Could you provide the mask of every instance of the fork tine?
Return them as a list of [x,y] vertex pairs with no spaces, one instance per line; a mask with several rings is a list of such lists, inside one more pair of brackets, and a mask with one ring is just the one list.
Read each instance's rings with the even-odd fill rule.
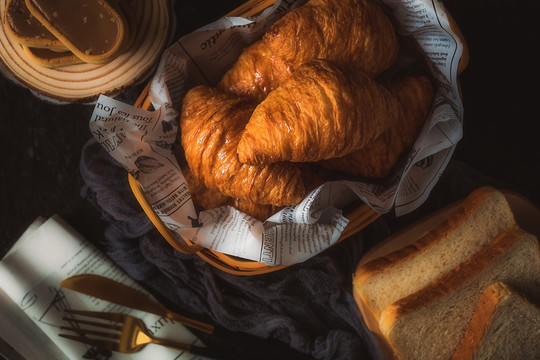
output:
[[90,345],[95,346],[109,350],[114,351],[118,351],[118,344],[112,341],[103,340],[99,340],[91,338],[65,334],[59,334],[59,336],[65,338],[83,343]]
[[119,333],[108,332],[96,330],[92,330],[73,327],[67,327],[61,326],[60,329],[63,330],[71,331],[75,332],[80,335],[94,335],[99,336],[116,339],[119,339]]
[[72,310],[74,309],[65,309],[64,312],[73,314],[78,315],[97,318],[114,321],[121,322],[124,318],[124,314],[118,313],[113,313],[94,311]]
[[67,322],[74,323],[88,325],[98,327],[106,328],[114,330],[118,330],[118,331],[122,329],[122,325],[118,323],[114,324],[111,324],[103,322],[99,322],[81,319],[77,319],[72,317],[63,317],[62,320],[69,321]]

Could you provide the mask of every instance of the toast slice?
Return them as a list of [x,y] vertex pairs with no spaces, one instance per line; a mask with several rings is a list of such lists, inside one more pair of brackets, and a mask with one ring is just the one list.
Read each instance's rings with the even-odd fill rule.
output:
[[453,356],[453,360],[470,359],[486,360],[497,359],[540,359],[540,307],[533,304],[504,283],[498,282],[488,287],[481,296],[464,338]]
[[21,45],[31,48],[45,48],[56,51],[68,51],[67,47],[58,39],[37,19],[31,14],[26,5],[24,0],[8,0],[4,14],[3,22],[5,30],[10,37]]
[[404,359],[448,359],[452,357],[463,338],[474,312],[478,301],[484,290],[494,282],[503,281],[527,296],[534,302],[540,301],[540,252],[537,238],[521,229],[514,224],[499,234],[489,245],[481,249],[468,260],[422,289],[388,306],[380,316],[379,329],[397,357]]
[[353,288],[354,296],[368,328],[376,333],[381,312],[389,305],[423,288],[442,275],[451,270],[467,259],[497,236],[505,228],[516,223],[515,219],[509,204],[503,193],[493,187],[481,187],[471,193],[459,207],[455,209],[447,219],[443,221],[432,230],[409,245],[400,245],[401,238],[397,237],[392,239],[397,244],[385,244],[396,250],[367,262],[358,266],[353,276]]
[[71,65],[80,64],[84,62],[69,51],[63,52],[58,52],[54,51],[44,48],[33,48],[22,46],[24,52],[28,57],[31,61],[38,65],[49,68],[54,68]]
[[110,61],[117,57],[124,48],[125,40],[129,35],[129,29],[123,14],[106,1],[94,0],[87,0],[83,3],[78,1],[58,0],[24,0],[30,13],[43,24],[43,26],[59,40],[77,57],[87,63],[94,64],[102,64]]

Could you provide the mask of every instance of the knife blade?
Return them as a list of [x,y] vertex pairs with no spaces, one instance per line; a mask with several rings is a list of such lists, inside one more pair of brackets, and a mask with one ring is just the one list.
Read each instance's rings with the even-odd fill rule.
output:
[[289,347],[278,341],[267,339],[263,339],[247,334],[234,333],[226,329],[202,322],[177,314],[138,290],[119,282],[103,276],[94,274],[79,274],[64,279],[60,285],[65,288],[130,308],[143,311],[168,318],[179,322],[189,327],[210,335],[220,342],[223,346],[229,344],[234,346],[234,350],[251,359],[267,360],[284,359],[306,360],[314,358]]
[[103,276],[94,274],[79,274],[67,278],[61,281],[60,285],[65,288],[72,290],[94,297],[109,301],[109,302],[150,313],[177,321],[188,327],[210,334],[214,332],[214,326],[175,313],[171,311],[158,302],[153,300],[148,296],[137,290],[124,284]]

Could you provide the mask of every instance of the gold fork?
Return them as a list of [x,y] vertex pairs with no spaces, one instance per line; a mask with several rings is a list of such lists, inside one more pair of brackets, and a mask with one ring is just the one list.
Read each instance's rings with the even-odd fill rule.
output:
[[[113,351],[124,353],[135,353],[150,343],[161,345],[194,354],[216,359],[218,358],[222,359],[224,355],[220,355],[208,348],[178,342],[170,340],[153,337],[150,333],[141,319],[125,314],[117,313],[72,310],[68,309],[64,311],[73,315],[79,315],[93,318],[98,320],[93,320],[77,319],[73,316],[66,316],[62,319],[68,321],[72,324],[72,327],[61,327],[62,330],[75,332],[78,335],[65,334],[61,333],[59,336],[65,338],[81,342],[86,344]],[[87,325],[86,329],[82,329],[81,325]]]

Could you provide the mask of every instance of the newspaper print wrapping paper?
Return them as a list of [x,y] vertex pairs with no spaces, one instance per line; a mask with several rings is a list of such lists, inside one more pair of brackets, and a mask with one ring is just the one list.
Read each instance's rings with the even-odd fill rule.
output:
[[[396,21],[396,30],[403,36],[416,41],[425,56],[429,70],[437,85],[433,108],[406,160],[399,163],[391,176],[382,183],[335,181],[326,183],[306,196],[299,205],[286,207],[262,223],[231,207],[224,207],[196,213],[184,178],[170,149],[178,127],[178,113],[183,95],[192,87],[198,84],[215,85],[224,73],[234,62],[243,48],[261,37],[267,27],[287,12],[301,5],[306,1],[279,0],[261,14],[252,18],[230,17],[221,19],[181,38],[164,52],[152,82],[149,96],[156,111],[137,109],[104,96],[99,98],[90,121],[91,131],[109,153],[133,175],[141,185],[150,204],[167,226],[178,234],[206,248],[270,265],[288,265],[305,261],[335,243],[348,222],[341,210],[353,199],[360,199],[381,214],[394,210],[397,216],[411,212],[423,203],[445,168],[462,134],[463,108],[458,89],[457,71],[463,48],[461,40],[451,28],[446,10],[441,3],[422,0],[386,0],[380,1]],[[407,54],[400,54],[399,62],[407,63]]]

